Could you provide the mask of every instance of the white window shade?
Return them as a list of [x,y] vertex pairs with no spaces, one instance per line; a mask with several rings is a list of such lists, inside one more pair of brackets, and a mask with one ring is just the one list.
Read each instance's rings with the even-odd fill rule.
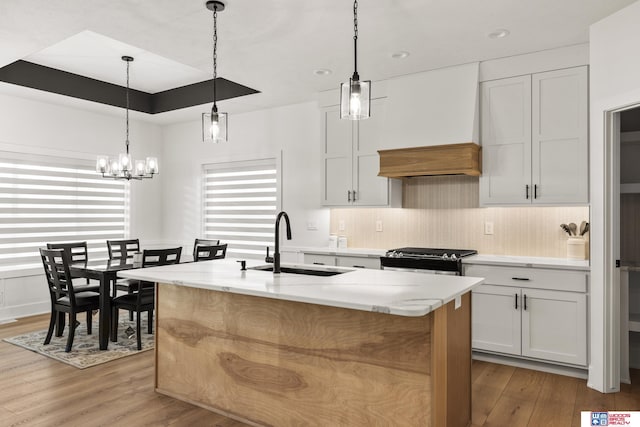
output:
[[105,240],[125,238],[128,227],[129,184],[123,182],[103,179],[95,173],[93,160],[68,159],[0,152],[0,271],[22,270],[41,267],[38,248],[45,247],[47,243],[62,242],[87,241],[90,259],[103,259],[107,257]]
[[204,238],[218,239],[223,243],[228,244],[227,253],[234,257],[259,258],[265,255],[267,246],[274,246],[274,222],[280,206],[277,164],[276,158],[258,161],[221,163],[204,165],[203,194],[204,206]]

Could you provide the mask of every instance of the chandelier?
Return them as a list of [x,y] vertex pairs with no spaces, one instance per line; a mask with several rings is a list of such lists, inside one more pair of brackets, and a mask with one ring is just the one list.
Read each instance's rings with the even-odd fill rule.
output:
[[222,1],[216,0],[210,0],[206,2],[207,9],[213,11],[213,105],[210,114],[206,113],[202,113],[202,140],[205,142],[213,142],[215,143],[227,141],[227,113],[219,112],[216,104],[217,98],[216,88],[217,72],[217,12],[225,10],[225,5]]
[[141,180],[147,178],[153,178],[154,174],[158,174],[158,161],[156,157],[147,157],[146,160],[138,160],[132,161],[129,151],[129,67],[134,58],[129,56],[122,56],[122,60],[126,62],[126,146],[126,152],[118,154],[118,157],[111,157],[103,155],[97,156],[96,167],[96,171],[102,174],[102,177],[120,180]]
[[357,69],[357,53],[358,23],[357,14],[358,4],[357,0],[355,0],[353,8],[354,20],[354,72],[348,83],[341,83],[341,102],[340,115],[341,119],[359,120],[370,118],[371,81],[361,81]]

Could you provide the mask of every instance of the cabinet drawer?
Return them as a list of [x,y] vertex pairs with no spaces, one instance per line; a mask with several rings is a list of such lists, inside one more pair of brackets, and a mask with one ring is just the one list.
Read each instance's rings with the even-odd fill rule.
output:
[[575,292],[587,292],[587,273],[582,271],[553,270],[521,267],[509,267],[477,265],[468,265],[464,267],[465,275],[475,277],[484,277],[486,284],[490,285],[511,286],[525,288],[531,288],[568,291]]
[[378,257],[364,257],[342,256],[337,256],[337,266],[345,267],[362,268],[376,269],[380,269],[380,261]]
[[336,256],[332,255],[312,254],[304,253],[304,263],[307,264],[325,265],[332,266],[336,266]]

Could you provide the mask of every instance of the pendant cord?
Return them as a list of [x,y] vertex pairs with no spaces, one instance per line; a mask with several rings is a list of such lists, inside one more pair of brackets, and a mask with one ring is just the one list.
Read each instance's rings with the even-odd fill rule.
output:
[[126,150],[127,156],[129,153],[129,73],[130,61],[126,61],[127,66],[126,87]]
[[357,75],[357,49],[358,29],[358,21],[357,17],[358,1],[356,0],[354,2],[353,10],[354,16],[354,75]]
[[214,28],[213,35],[213,97],[214,109],[216,109],[216,99],[217,101],[216,92],[217,67],[217,39],[218,41],[217,32],[217,6],[214,5],[213,18],[213,24]]

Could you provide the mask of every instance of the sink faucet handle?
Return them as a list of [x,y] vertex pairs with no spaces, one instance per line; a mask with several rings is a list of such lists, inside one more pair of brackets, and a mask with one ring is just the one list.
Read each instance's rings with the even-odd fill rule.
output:
[[274,258],[270,256],[269,255],[269,246],[267,246],[266,249],[266,253],[265,262],[269,263],[273,263],[274,262]]

